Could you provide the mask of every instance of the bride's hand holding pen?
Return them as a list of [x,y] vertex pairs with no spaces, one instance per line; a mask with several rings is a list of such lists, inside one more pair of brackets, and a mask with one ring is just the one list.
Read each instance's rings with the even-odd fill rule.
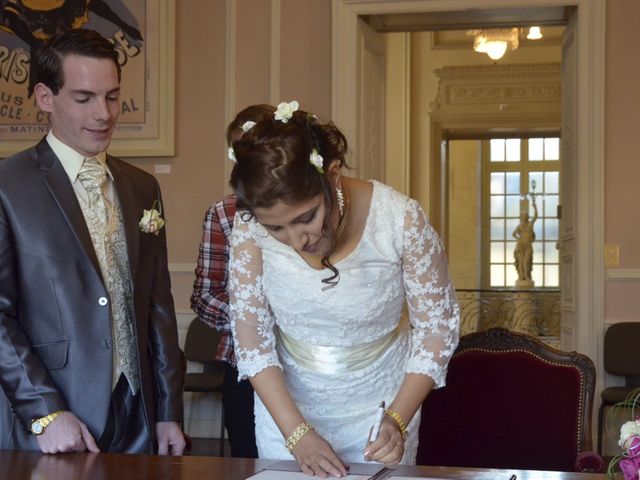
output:
[[371,430],[367,444],[364,451],[364,457],[365,461],[375,461],[389,465],[394,465],[400,462],[404,453],[404,433],[401,426],[404,422],[400,419],[400,423],[395,417],[399,414],[390,410],[384,409],[384,403],[383,401],[378,410],[376,420]]

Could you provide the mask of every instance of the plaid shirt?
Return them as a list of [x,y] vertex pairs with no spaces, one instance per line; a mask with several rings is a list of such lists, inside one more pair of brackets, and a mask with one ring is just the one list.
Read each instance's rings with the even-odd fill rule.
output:
[[191,307],[197,314],[202,321],[222,332],[215,358],[229,363],[235,367],[236,363],[230,326],[228,296],[226,291],[227,277],[227,267],[230,251],[229,244],[236,207],[236,200],[235,195],[229,195],[210,207],[206,213],[203,225],[203,237],[199,249],[199,256],[195,272],[196,277],[191,298]]

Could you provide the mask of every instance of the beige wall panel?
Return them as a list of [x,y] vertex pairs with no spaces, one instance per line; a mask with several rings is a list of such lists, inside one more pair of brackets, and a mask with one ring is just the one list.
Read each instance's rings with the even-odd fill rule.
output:
[[330,121],[331,109],[331,2],[327,0],[281,0],[280,73],[280,99],[288,101],[295,99],[299,101],[302,108],[319,116],[322,121]]
[[[189,2],[176,2],[176,152],[175,157],[134,160],[134,164],[141,166],[154,174],[155,164],[171,164],[171,173],[156,175],[162,187],[166,211],[169,257],[169,262],[195,263],[201,234],[201,226],[205,211],[211,202],[224,194],[223,168],[225,159],[224,140],[224,99],[225,3],[221,1],[189,0]],[[187,309],[193,281],[193,272],[172,272],[172,285],[177,310]]]
[[428,34],[422,33],[410,33],[411,53],[411,82],[410,92],[411,100],[410,127],[411,131],[410,158],[410,195],[420,203],[428,216],[432,216],[429,185],[431,181],[429,160],[430,156],[430,126],[428,106],[433,99],[435,92],[428,91],[424,78],[433,74],[432,69],[426,63],[429,49]]
[[640,64],[636,61],[629,42],[636,38],[640,6],[636,0],[616,0],[607,2],[606,44],[605,151],[605,243],[619,245],[619,267],[622,271],[635,269],[636,274],[624,280],[610,279],[606,281],[605,296],[605,318],[612,321],[629,320],[640,320],[640,276],[636,272],[640,266],[640,224],[638,220],[640,213],[640,197],[637,192],[640,181],[640,90],[637,80],[640,76]]
[[449,269],[454,286],[459,289],[475,289],[480,288],[479,268],[480,260],[480,230],[481,220],[479,216],[480,185],[478,150],[480,142],[473,140],[450,141],[449,162],[449,206],[450,210],[449,223],[448,249]]
[[640,3],[635,0],[615,0],[607,3],[606,51],[606,144],[605,211],[606,227],[605,242],[620,245],[620,268],[640,268],[640,230],[638,219],[640,212],[640,197],[637,192],[640,181],[640,86],[637,81],[640,76],[640,64],[631,52],[629,41],[637,35],[638,20],[640,16]]
[[236,56],[235,60],[236,72],[236,110],[240,110],[249,105],[260,103],[269,103],[270,82],[271,34],[271,2],[263,0],[236,0]]

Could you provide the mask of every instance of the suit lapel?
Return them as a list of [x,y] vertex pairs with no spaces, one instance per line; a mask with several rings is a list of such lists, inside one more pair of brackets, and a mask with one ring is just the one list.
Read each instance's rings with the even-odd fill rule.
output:
[[39,165],[40,170],[44,172],[44,182],[51,193],[70,227],[95,269],[99,277],[102,279],[101,271],[88,228],[74,190],[65,171],[60,162],[45,140],[43,140],[36,147],[38,155]]
[[139,233],[138,224],[143,211],[138,206],[138,204],[133,186],[128,176],[123,173],[118,162],[115,161],[113,157],[107,156],[107,162],[108,166],[114,178],[114,184],[118,197],[123,220],[125,233],[127,242],[128,257],[131,274],[131,280],[135,279],[135,273],[137,269],[139,253]]

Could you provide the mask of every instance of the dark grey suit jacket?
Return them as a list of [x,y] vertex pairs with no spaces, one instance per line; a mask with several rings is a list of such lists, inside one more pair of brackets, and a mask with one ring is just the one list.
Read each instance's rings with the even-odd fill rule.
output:
[[[0,449],[38,449],[35,439],[28,431],[31,420],[58,410],[70,410],[86,423],[94,438],[99,438],[105,426],[112,389],[112,330],[109,306],[100,304],[99,299],[108,296],[87,226],[69,178],[44,138],[37,146],[0,161]],[[161,206],[160,189],[154,177],[114,157],[107,157],[122,211],[127,242],[135,307],[135,332],[137,340],[141,389],[151,454],[155,437],[154,423],[158,421],[179,421],[182,411],[182,374],[174,308],[167,265],[166,237],[163,228],[158,236],[140,232],[137,225],[145,209],[150,209],[155,201]]]

